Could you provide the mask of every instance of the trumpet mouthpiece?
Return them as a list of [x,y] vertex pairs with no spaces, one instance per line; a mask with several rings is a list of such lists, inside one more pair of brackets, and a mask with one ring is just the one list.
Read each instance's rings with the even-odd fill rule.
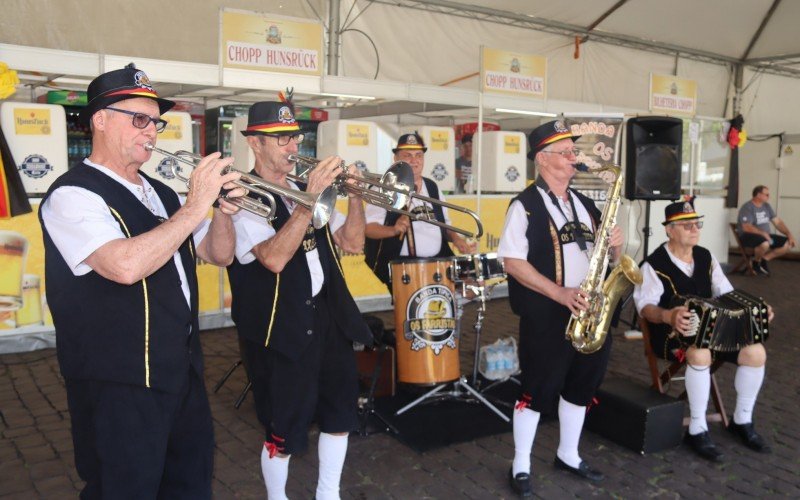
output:
[[152,143],[148,142],[143,145],[144,149],[149,150],[147,151],[152,151],[155,147]]

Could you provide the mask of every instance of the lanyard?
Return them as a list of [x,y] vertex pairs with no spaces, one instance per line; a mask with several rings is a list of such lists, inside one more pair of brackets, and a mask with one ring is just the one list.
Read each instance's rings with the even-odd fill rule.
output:
[[[587,246],[583,233],[580,229],[580,222],[578,218],[578,213],[568,189],[567,192],[567,196],[573,216],[572,233],[581,251],[587,251]],[[546,182],[541,176],[538,176],[535,182],[536,186],[544,190],[548,195],[555,206],[568,222],[570,219],[564,212],[560,205],[556,196],[550,189]]]

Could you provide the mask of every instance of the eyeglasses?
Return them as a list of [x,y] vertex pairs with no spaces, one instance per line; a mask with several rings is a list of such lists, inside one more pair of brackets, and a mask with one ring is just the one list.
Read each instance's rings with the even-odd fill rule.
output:
[[130,111],[111,107],[106,107],[106,109],[132,116],[132,122],[133,126],[139,129],[144,129],[152,122],[154,125],[157,132],[158,133],[162,132],[167,126],[167,121],[159,118],[153,118],[148,115],[143,113]]
[[577,148],[572,148],[574,149],[570,149],[562,151],[541,151],[541,153],[558,154],[562,156],[563,158],[576,157],[581,154],[581,150]]
[[682,227],[683,229],[688,231],[695,227],[700,230],[703,226],[703,221],[695,221],[695,222],[673,223],[671,224],[673,225]]
[[299,133],[297,134],[287,135],[283,135],[271,136],[276,138],[278,146],[284,146],[288,145],[291,140],[297,144],[303,143],[304,137],[304,133]]

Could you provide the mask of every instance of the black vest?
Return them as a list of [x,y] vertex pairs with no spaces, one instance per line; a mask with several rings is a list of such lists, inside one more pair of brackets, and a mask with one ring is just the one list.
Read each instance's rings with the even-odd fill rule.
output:
[[[399,258],[404,239],[393,236],[388,238],[378,239],[365,238],[365,261],[375,275],[385,284],[390,287],[389,263]],[[442,236],[440,249],[437,254],[430,257],[449,257],[454,255],[448,243],[448,236],[446,230],[440,227]],[[440,199],[438,187],[434,181],[427,178],[423,178],[430,198]],[[388,210],[383,225],[392,227],[402,215]],[[441,205],[433,204],[433,211],[436,221],[445,222],[443,209]]]
[[[562,246],[558,237],[558,230],[535,184],[531,184],[510,202],[520,200],[528,216],[528,227],[526,233],[529,246],[527,260],[537,271],[560,286],[564,284],[564,260]],[[519,316],[534,317],[552,312],[554,308],[567,308],[544,295],[529,289],[509,275],[509,298],[512,311]],[[593,221],[594,231],[602,215],[592,200],[574,190],[570,189],[586,209]]]
[[[712,260],[710,251],[700,246],[693,247],[694,272],[691,277],[683,273],[671,260],[663,243],[652,254],[645,259],[653,268],[662,284],[664,290],[660,298],[658,306],[665,309],[673,308],[676,295],[693,295],[705,298],[712,298],[711,266]],[[650,324],[651,333],[660,338],[671,333],[671,326],[667,324]]]
[[[311,278],[305,253],[301,244],[298,249],[280,273],[274,273],[261,264],[257,259],[248,264],[241,264],[237,259],[227,268],[232,294],[231,315],[240,335],[249,340],[274,349],[292,359],[297,359],[312,340],[314,315],[311,291]],[[337,326],[348,339],[372,346],[373,337],[348,289],[328,225],[313,232],[325,280],[324,284],[329,309]],[[281,197],[275,197],[277,214],[272,224],[277,233],[291,216]]]
[[[148,387],[174,393],[179,391],[191,366],[202,376],[202,359],[198,323],[198,292],[195,268],[195,252],[191,235],[184,241],[179,250],[191,294],[191,309],[187,304],[181,289],[178,271],[172,258],[153,274],[132,285],[123,285],[107,279],[92,271],[82,276],[75,276],[55,246],[43,222],[40,210],[39,218],[42,226],[45,252],[46,295],[56,330],[57,352],[62,374],[66,378],[107,381]],[[107,175],[85,164],[78,164],[55,181],[42,201],[42,205],[54,190],[65,185],[84,188],[102,197],[125,235],[129,238],[148,232],[161,224],[161,219],[154,215],[125,187]],[[139,172],[150,182],[171,217],[181,207],[178,198],[171,188]]]

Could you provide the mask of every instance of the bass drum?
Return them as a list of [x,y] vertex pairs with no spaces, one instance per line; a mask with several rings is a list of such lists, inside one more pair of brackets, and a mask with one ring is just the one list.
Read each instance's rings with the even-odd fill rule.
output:
[[454,261],[451,257],[391,261],[390,265],[394,303],[396,334],[397,380],[402,383],[420,385],[435,385],[460,379],[458,322],[456,317],[455,284],[452,278]]

